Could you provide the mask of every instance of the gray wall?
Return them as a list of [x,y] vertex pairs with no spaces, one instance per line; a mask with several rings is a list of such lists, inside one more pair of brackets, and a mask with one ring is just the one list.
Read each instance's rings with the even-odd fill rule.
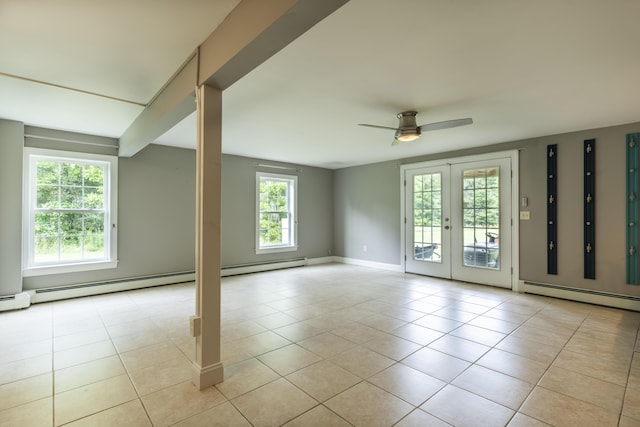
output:
[[0,296],[11,295],[21,292],[22,287],[21,282],[22,202],[22,185],[23,135],[24,131],[23,124],[15,121],[0,120],[0,184],[0,235]]
[[[625,226],[626,222],[625,171],[625,134],[640,131],[640,122],[627,125],[584,131],[500,144],[479,148],[343,169],[335,171],[334,182],[335,217],[334,236],[336,255],[340,256],[396,265],[400,264],[401,245],[400,226],[400,172],[398,165],[438,159],[520,148],[520,196],[528,196],[531,221],[520,221],[520,279],[636,296],[640,295],[640,286],[625,285]],[[583,257],[582,253],[583,233],[582,219],[583,211],[583,140],[596,138],[596,280],[583,279]],[[558,144],[558,194],[559,224],[558,251],[559,275],[546,275],[546,144]],[[363,253],[362,246],[368,242],[368,251]]]
[[195,152],[191,150],[155,145],[150,145],[133,157],[119,159],[118,218],[118,268],[111,269],[23,278],[24,290],[55,286],[186,271],[193,271],[195,267]]
[[400,245],[401,234],[400,213],[400,171],[397,161],[380,163],[336,170],[334,174],[334,242],[337,256],[391,264],[399,264],[401,256]]
[[[288,259],[302,257],[315,258],[328,256],[333,250],[333,176],[331,170],[311,167],[280,163],[224,154],[222,164],[222,267],[259,262]],[[284,252],[269,254],[255,254],[256,171],[294,175],[298,176],[298,250],[294,252]],[[282,169],[259,167],[258,164],[266,164],[292,168]]]

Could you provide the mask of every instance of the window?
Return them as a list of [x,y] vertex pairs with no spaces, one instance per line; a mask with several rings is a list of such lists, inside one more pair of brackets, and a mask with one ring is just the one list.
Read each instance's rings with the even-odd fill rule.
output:
[[297,249],[296,231],[297,227],[296,212],[296,202],[297,180],[296,176],[257,172],[256,176],[257,194],[256,247],[256,253],[261,253],[283,251],[292,251]]
[[24,242],[23,275],[28,276],[116,267],[116,217],[117,157],[27,148],[25,152]]

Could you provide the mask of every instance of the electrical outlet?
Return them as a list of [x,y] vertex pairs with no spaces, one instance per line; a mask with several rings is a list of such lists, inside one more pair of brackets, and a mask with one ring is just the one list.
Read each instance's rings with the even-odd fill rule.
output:
[[363,252],[367,252],[367,245],[363,245]]
[[530,220],[530,211],[520,211],[520,220]]

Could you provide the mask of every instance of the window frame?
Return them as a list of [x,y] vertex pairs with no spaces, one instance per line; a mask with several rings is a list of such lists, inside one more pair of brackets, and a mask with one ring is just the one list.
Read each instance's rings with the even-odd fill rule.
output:
[[[23,160],[23,242],[22,275],[26,277],[116,268],[118,263],[117,256],[117,207],[118,165],[117,156],[44,149],[25,146]],[[68,260],[59,260],[55,262],[38,263],[34,261],[35,251],[35,215],[37,200],[36,188],[37,172],[36,161],[47,160],[58,162],[67,162],[87,165],[97,165],[105,168],[105,173],[103,179],[103,189],[105,197],[105,247],[106,257],[98,259]]]
[[[255,213],[256,211],[255,234],[255,250],[256,254],[261,254],[281,252],[294,251],[298,250],[298,234],[297,230],[298,224],[297,202],[298,200],[298,177],[294,175],[271,173],[258,171],[256,174],[256,198]],[[260,203],[260,184],[263,179],[287,182],[288,186],[289,208],[289,213],[291,220],[291,226],[289,229],[289,244],[271,245],[265,246],[261,245],[260,236],[260,220],[261,216]]]

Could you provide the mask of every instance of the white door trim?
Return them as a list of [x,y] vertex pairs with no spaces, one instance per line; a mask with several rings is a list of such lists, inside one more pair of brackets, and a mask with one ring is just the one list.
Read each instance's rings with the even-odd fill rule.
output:
[[405,260],[408,255],[406,252],[406,235],[405,226],[406,210],[405,179],[406,171],[428,167],[447,165],[503,158],[509,158],[511,161],[511,210],[512,224],[511,233],[512,237],[511,254],[512,265],[511,288],[514,291],[523,292],[519,285],[519,175],[519,150],[509,150],[468,156],[455,157],[409,164],[400,165],[400,201],[401,205],[400,230],[401,239],[400,246],[402,272],[406,274],[406,264]]

